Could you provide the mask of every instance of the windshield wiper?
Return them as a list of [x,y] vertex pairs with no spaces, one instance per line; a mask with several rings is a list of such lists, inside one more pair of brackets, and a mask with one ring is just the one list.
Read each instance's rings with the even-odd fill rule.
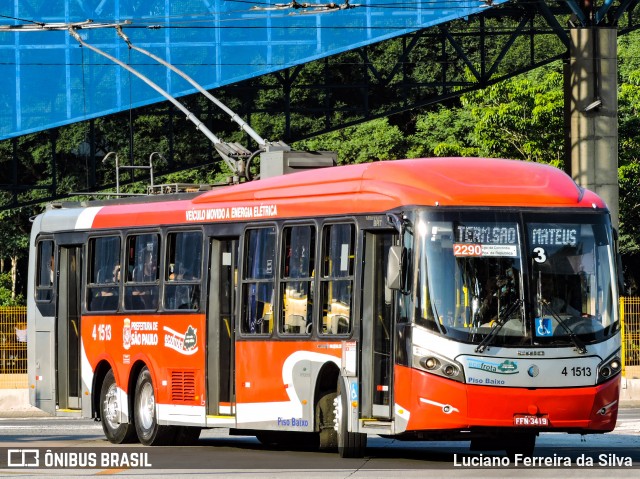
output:
[[440,318],[438,314],[437,308],[434,302],[432,305],[433,311],[435,315],[435,323],[441,334],[446,335],[447,330],[445,326],[441,323]]
[[577,352],[580,354],[586,354],[587,350],[585,344],[578,338],[574,332],[566,322],[565,320],[561,318],[548,301],[544,299],[540,299],[540,303],[543,307],[543,314],[545,309],[550,313],[553,317],[562,327],[568,335],[569,339],[575,347]]
[[502,328],[510,319],[511,314],[517,310],[517,308],[521,306],[523,302],[521,299],[517,299],[499,312],[495,325],[491,330],[478,345],[475,350],[476,353],[483,353],[487,347],[491,344],[493,340]]

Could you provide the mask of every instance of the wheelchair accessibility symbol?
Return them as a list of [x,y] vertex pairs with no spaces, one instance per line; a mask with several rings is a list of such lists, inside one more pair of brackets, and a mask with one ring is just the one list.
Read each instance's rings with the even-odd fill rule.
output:
[[541,337],[547,337],[553,335],[553,331],[551,318],[535,318],[536,336]]
[[359,397],[358,390],[358,384],[356,383],[351,383],[350,388],[350,400],[353,401],[358,401],[358,395]]

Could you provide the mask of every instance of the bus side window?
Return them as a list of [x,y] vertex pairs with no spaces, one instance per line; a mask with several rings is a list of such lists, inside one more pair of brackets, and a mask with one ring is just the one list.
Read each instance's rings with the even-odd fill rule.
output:
[[247,334],[270,334],[272,330],[275,260],[276,234],[275,226],[257,229],[247,230],[245,237],[245,259],[244,263],[241,332]]
[[283,231],[282,267],[280,289],[280,313],[281,331],[286,334],[311,334],[312,328],[314,259],[315,255],[315,227],[307,225],[301,226],[285,227]]
[[133,235],[127,238],[126,260],[125,271],[127,272],[125,280],[124,301],[125,310],[154,310],[158,309],[159,281],[158,265],[159,261],[159,239],[157,233]]
[[87,307],[88,311],[114,311],[118,310],[119,297],[121,240],[119,236],[98,237],[89,239],[89,260],[88,264]]
[[200,288],[202,264],[202,249],[203,239],[200,231],[170,233],[167,237],[167,255],[165,261],[165,278],[164,307],[168,310],[198,310],[200,305]]
[[37,269],[35,290],[36,294],[36,301],[48,302],[52,300],[53,296],[53,287],[55,276],[54,251],[54,244],[52,240],[45,240],[38,243]]
[[322,259],[323,257],[321,284],[321,308],[322,321],[321,334],[350,334],[352,324],[351,319],[354,261],[355,227],[351,224],[335,224],[324,227],[322,237]]

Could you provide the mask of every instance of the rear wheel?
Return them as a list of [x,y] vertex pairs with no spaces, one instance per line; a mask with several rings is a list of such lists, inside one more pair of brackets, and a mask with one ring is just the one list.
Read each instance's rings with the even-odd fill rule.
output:
[[145,445],[167,445],[171,443],[175,437],[177,429],[173,426],[162,426],[158,424],[156,413],[156,407],[155,394],[152,379],[149,370],[145,367],[141,372],[136,383],[134,408],[135,426],[138,437],[141,443]]
[[111,443],[118,444],[129,443],[134,441],[136,437],[136,433],[134,425],[129,423],[118,423],[122,407],[118,399],[117,388],[113,371],[109,370],[105,377],[101,387],[100,402],[100,416],[103,430],[106,437]]
[[348,416],[349,411],[348,392],[345,387],[342,379],[338,379],[337,395],[334,400],[334,408],[335,426],[337,434],[337,443],[340,456],[344,458],[358,458],[363,457],[366,449],[367,438],[366,434],[350,432],[348,430]]

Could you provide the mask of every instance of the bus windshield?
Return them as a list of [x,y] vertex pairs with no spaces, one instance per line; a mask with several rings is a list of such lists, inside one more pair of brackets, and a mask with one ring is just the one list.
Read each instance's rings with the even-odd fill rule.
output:
[[416,216],[414,265],[415,277],[415,323],[438,333],[464,342],[481,343],[489,333],[492,345],[549,345],[568,346],[603,340],[617,332],[617,318],[614,293],[611,243],[607,225],[602,215],[574,215],[570,217],[546,216],[542,214],[438,213],[421,212]]

